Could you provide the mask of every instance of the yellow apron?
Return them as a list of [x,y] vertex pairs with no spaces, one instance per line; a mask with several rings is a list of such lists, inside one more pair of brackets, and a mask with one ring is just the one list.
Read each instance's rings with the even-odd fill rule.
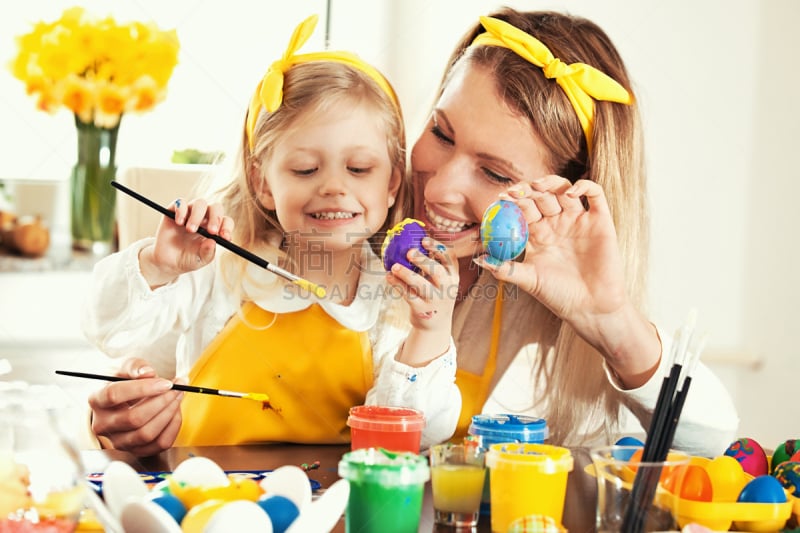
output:
[[189,382],[195,385],[227,390],[268,394],[273,408],[263,408],[261,403],[246,399],[186,393],[182,401],[182,426],[174,446],[225,445],[271,442],[286,442],[322,444],[349,443],[350,435],[346,420],[351,406],[363,404],[373,381],[373,362],[368,333],[349,330],[332,318],[316,303],[301,311],[276,315],[249,302],[243,305],[241,314],[235,314],[206,349],[189,373]]
[[482,374],[477,375],[458,368],[456,372],[456,383],[460,391],[462,400],[462,407],[453,440],[459,440],[468,434],[468,430],[473,415],[481,413],[484,405],[490,393],[489,388],[495,372],[496,366],[502,321],[502,313],[503,293],[501,283],[495,303],[490,345],[488,358]]

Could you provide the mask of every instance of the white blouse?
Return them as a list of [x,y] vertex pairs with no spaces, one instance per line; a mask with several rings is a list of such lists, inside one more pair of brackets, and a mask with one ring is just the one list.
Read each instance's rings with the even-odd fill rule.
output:
[[[141,249],[154,241],[149,237],[101,260],[95,266],[81,322],[85,336],[108,356],[117,359],[139,357],[147,360],[162,377],[186,376],[203,351],[240,307],[239,297],[233,295],[222,278],[218,262],[226,251],[218,249],[215,260],[204,268],[182,275],[172,283],[152,290],[140,272],[138,256]],[[394,360],[410,329],[407,317],[408,307],[390,296],[382,263],[366,245],[355,301],[346,306],[305,294],[282,283],[271,284],[269,289],[255,289],[253,284],[244,283],[245,290],[258,306],[271,312],[284,313],[301,310],[316,302],[334,319],[349,330],[369,332],[374,362],[374,383],[366,398],[366,404],[404,406],[422,410],[427,418],[422,440],[423,448],[448,439],[455,430],[461,406],[461,396],[455,383],[456,353],[452,339],[449,350],[423,367],[412,367]],[[247,275],[249,279],[272,281],[275,275],[255,265],[248,265]]]

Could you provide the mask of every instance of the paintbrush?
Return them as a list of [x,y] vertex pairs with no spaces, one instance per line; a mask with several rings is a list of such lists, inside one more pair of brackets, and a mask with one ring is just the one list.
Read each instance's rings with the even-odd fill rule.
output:
[[[209,238],[230,251],[251,262],[271,272],[284,278],[321,298],[325,297],[326,293],[325,289],[286,270],[270,263],[266,260],[217,235],[210,234],[203,226],[197,228],[197,233],[204,237]],[[117,189],[154,209],[164,215],[174,220],[175,216],[174,212],[130,189],[116,181],[112,180],[111,185]]]
[[[182,385],[172,383],[172,390],[229,397],[241,398],[253,400],[260,402],[265,406],[270,406],[270,400],[268,395],[264,393],[247,393],[202,387],[187,385]],[[68,376],[116,382],[121,381],[131,381],[132,379],[122,377],[70,371],[60,370],[55,370],[56,374]]]

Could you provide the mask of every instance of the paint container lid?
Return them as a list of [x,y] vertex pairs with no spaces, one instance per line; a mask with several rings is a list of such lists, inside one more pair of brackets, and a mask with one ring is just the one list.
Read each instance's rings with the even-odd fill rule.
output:
[[484,447],[494,443],[517,442],[543,443],[549,435],[546,419],[523,415],[503,414],[491,415],[481,414],[473,416],[468,432],[469,434],[481,437]]
[[421,431],[426,424],[423,412],[412,408],[365,405],[350,408],[347,425],[354,429],[390,432],[410,432]]
[[486,455],[486,466],[490,468],[496,468],[502,465],[510,465],[524,466],[543,474],[552,474],[572,471],[574,463],[571,452],[568,448],[536,443],[503,443],[491,445]]
[[393,452],[380,448],[362,448],[344,454],[338,465],[338,472],[339,476],[352,482],[363,483],[377,483],[384,487],[393,486],[421,485],[430,479],[430,471],[427,457],[408,452]]

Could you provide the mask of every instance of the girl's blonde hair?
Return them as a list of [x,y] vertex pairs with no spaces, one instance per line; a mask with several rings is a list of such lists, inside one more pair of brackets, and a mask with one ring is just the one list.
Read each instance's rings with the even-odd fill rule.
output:
[[[251,154],[244,126],[234,163],[231,181],[218,192],[226,214],[236,221],[232,241],[290,270],[289,259],[282,247],[285,232],[277,219],[276,213],[265,208],[258,200],[258,192],[261,188],[263,162],[272,156],[273,148],[287,132],[300,127],[306,118],[338,106],[365,106],[371,109],[376,120],[380,122],[387,136],[387,149],[394,172],[401,176],[401,185],[395,200],[380,231],[369,237],[370,245],[378,254],[383,235],[408,209],[409,187],[406,175],[406,143],[404,121],[397,103],[366,74],[355,68],[339,62],[320,61],[296,64],[285,73],[282,104],[272,114],[261,109],[254,130],[254,147]],[[233,290],[240,290],[247,262],[230,253],[223,258],[224,277]]]
[[[547,148],[548,158],[545,162],[550,169],[573,182],[579,179],[590,179],[603,187],[615,225],[630,296],[638,307],[643,305],[647,265],[648,243],[648,221],[646,205],[646,182],[641,124],[637,106],[601,101],[595,102],[592,150],[589,154],[583,129],[567,96],[555,80],[545,78],[542,69],[534,66],[509,49],[493,46],[469,46],[484,29],[479,23],[465,34],[448,62],[440,92],[447,84],[454,69],[461,61],[486,69],[494,75],[498,97],[513,110],[526,118]],[[538,343],[539,359],[535,377],[548,384],[544,402],[548,405],[547,417],[552,442],[571,444],[585,420],[601,412],[608,423],[595,429],[593,436],[602,431],[609,433],[615,429],[622,397],[608,382],[600,354],[578,336],[572,328],[536,301],[530,311],[540,328],[540,338],[528,340]],[[607,35],[594,23],[583,18],[555,12],[520,12],[507,7],[489,16],[503,20],[540,40],[564,63],[581,62],[593,66],[617,81],[633,95],[630,79],[620,56]]]

